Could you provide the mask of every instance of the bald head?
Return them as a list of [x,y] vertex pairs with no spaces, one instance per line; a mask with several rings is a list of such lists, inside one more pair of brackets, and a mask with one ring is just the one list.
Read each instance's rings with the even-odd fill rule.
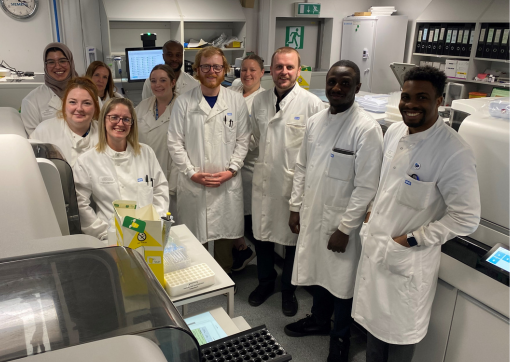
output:
[[179,42],[174,40],[170,40],[165,43],[163,47],[163,57],[165,64],[169,65],[176,74],[176,75],[180,74],[180,71],[182,67],[183,61],[183,57],[184,53],[182,44]]

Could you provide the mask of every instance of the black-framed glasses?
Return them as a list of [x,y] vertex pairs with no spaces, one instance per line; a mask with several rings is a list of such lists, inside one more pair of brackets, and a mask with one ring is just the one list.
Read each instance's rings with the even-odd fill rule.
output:
[[65,66],[69,64],[69,60],[67,59],[59,59],[58,61],[52,60],[45,61],[46,66],[53,67],[58,63],[61,66]]
[[133,119],[128,117],[122,117],[115,115],[106,115],[106,116],[111,123],[116,124],[121,120],[123,124],[127,126],[131,126],[133,123]]
[[199,66],[202,72],[206,73],[210,71],[211,69],[212,68],[214,72],[218,73],[219,72],[225,67],[222,65],[217,64],[213,65],[212,66],[208,64],[204,64]]

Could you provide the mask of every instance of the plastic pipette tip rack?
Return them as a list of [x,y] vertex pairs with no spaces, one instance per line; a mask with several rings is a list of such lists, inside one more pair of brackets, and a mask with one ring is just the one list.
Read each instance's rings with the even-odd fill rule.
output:
[[265,361],[280,362],[288,361],[292,360],[292,356],[288,354],[267,329],[265,325],[250,329],[201,346],[202,357],[200,362],[261,362]]

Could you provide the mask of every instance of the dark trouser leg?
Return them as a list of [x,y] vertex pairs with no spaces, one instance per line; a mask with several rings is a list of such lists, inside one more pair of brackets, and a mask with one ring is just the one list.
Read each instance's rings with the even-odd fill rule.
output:
[[313,299],[313,303],[312,307],[311,312],[314,317],[317,324],[322,325],[326,323],[330,323],[331,319],[334,309],[334,296],[328,291],[324,288],[320,286],[313,286],[312,289]]
[[252,223],[252,215],[245,215],[244,218],[244,230],[245,236],[246,236],[252,241],[255,239],[253,234]]
[[267,241],[263,242],[255,239],[253,239],[257,256],[257,269],[259,284],[261,287],[265,287],[269,288],[273,287],[277,276],[277,272],[274,268],[274,243]]
[[353,298],[348,299],[344,299],[338,298],[333,296],[335,300],[334,301],[334,326],[331,332],[331,338],[340,338],[345,341],[350,338],[350,327],[353,320],[351,316],[351,312],[353,300]]
[[367,339],[366,362],[411,362],[414,352],[415,348],[415,344],[403,345],[389,344],[380,340],[367,332]]
[[286,291],[290,291],[295,292],[297,287],[291,284],[293,267],[295,256],[296,250],[296,246],[285,246],[285,256],[282,273],[282,292]]
[[232,250],[234,239],[218,239],[220,240],[215,240],[214,245],[214,257],[218,263],[224,270],[228,274],[232,272],[231,270],[233,263]]

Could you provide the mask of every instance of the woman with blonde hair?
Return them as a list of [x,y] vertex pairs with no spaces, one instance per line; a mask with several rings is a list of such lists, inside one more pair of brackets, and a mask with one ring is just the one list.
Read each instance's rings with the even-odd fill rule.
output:
[[[102,240],[106,240],[110,221],[114,212],[112,202],[116,200],[136,200],[138,209],[152,203],[160,216],[166,215],[169,203],[168,183],[152,148],[138,142],[138,126],[136,113],[131,100],[124,98],[112,98],[104,105],[99,116],[99,141],[96,147],[90,150],[79,157],[73,169],[82,230],[86,234],[94,236]],[[91,198],[97,204],[95,212],[90,205]]]
[[78,77],[70,80],[62,98],[62,107],[57,113],[56,117],[47,120],[39,124],[29,138],[55,145],[59,148],[68,163],[73,166],[78,156],[95,146],[98,141],[98,128],[97,121],[100,109],[96,87],[90,79],[83,77]]
[[102,102],[104,103],[112,98],[123,98],[123,96],[116,91],[116,87],[114,85],[112,74],[110,68],[104,63],[100,61],[94,61],[88,66],[86,73],[86,77],[90,78],[94,83],[97,87],[99,96]]

